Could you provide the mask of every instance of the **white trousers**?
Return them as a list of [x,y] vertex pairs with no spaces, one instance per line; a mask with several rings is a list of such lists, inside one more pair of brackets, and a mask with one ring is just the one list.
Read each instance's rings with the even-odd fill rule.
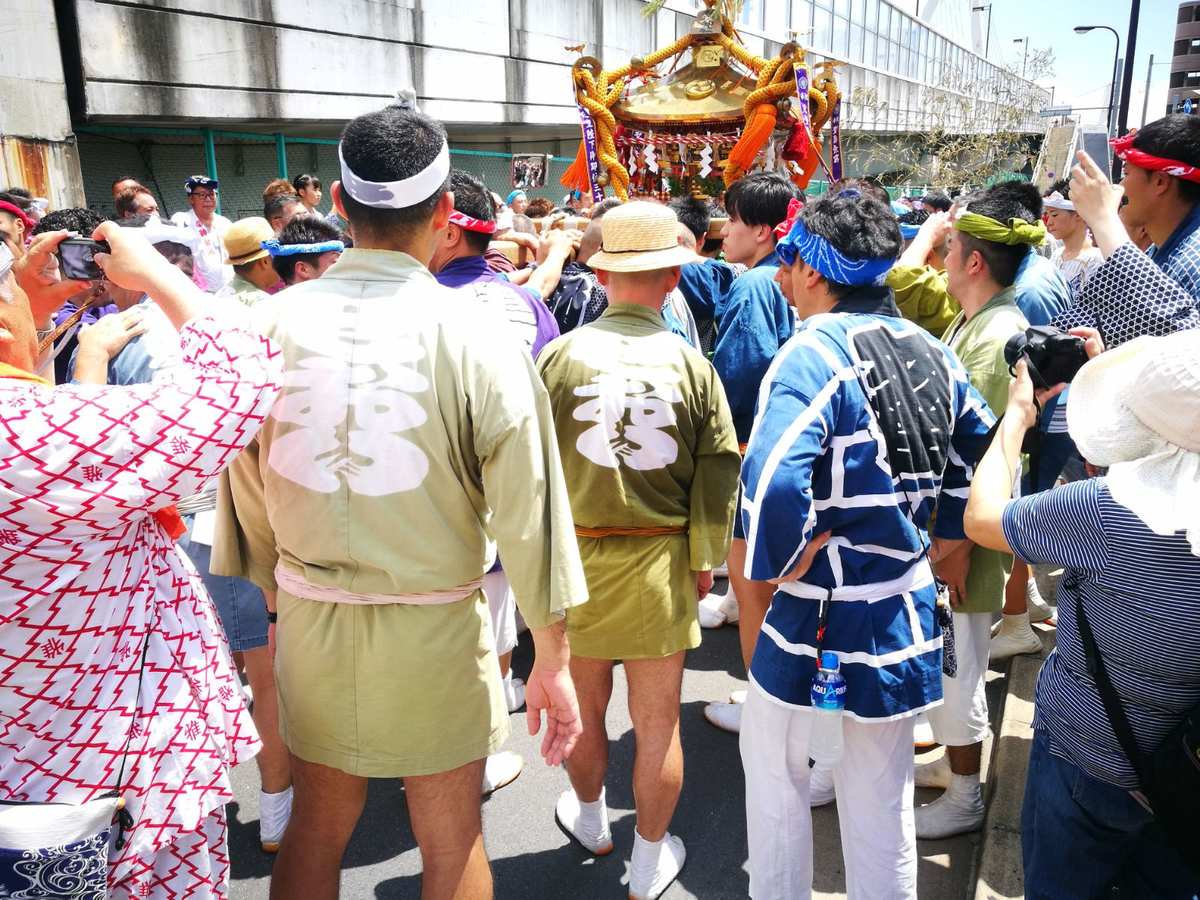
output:
[[985,687],[989,661],[991,613],[963,613],[953,612],[952,617],[957,664],[956,676],[952,678],[942,674],[944,703],[927,711],[927,715],[936,741],[946,746],[963,747],[982,742],[989,733],[989,719]]
[[[844,755],[834,774],[848,900],[916,900],[917,860],[913,804],[913,718],[867,724],[848,717],[844,719]],[[809,708],[794,709],[772,702],[752,682],[742,715],[740,746],[745,774],[750,887],[752,900],[809,900],[813,892],[813,845],[808,754],[812,714]]]
[[486,573],[483,577],[483,590],[487,599],[497,655],[502,655],[513,650],[518,642],[516,619],[516,602],[507,577],[503,570]]

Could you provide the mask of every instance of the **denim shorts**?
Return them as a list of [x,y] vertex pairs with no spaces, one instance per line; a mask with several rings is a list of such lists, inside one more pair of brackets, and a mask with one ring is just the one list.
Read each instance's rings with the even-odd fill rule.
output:
[[179,547],[188,555],[201,577],[204,585],[212,598],[231,649],[235,651],[245,651],[267,646],[268,623],[265,598],[261,589],[245,579],[209,574],[211,548],[203,544],[190,542],[193,517],[187,516],[184,520],[189,530],[178,542]]

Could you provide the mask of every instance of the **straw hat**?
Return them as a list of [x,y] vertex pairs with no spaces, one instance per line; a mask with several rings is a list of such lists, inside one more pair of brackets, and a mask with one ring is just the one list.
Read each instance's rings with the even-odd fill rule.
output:
[[250,217],[236,221],[226,230],[223,241],[231,265],[243,265],[269,255],[261,246],[261,242],[275,238],[275,231],[267,220],[261,217]]
[[1113,497],[1140,518],[1156,534],[1167,535],[1186,530],[1193,554],[1200,555],[1200,330],[1190,330],[1163,337],[1149,336],[1130,341],[1087,362],[1072,382],[1067,408],[1068,428],[1082,456],[1094,465],[1110,467],[1105,480]]
[[602,234],[602,247],[587,260],[589,268],[613,272],[639,272],[668,268],[697,260],[694,253],[678,244],[678,220],[676,214],[664,205],[641,201],[635,201],[623,204],[609,211],[601,220]]

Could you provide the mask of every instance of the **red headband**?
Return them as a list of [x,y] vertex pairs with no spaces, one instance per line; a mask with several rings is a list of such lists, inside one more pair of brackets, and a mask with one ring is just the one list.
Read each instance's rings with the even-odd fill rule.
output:
[[485,234],[493,234],[496,230],[496,223],[493,221],[486,221],[473,218],[456,210],[451,212],[449,222],[469,231]]
[[787,217],[784,222],[778,224],[774,229],[774,233],[777,240],[782,238],[788,234],[805,205],[798,198],[793,198],[789,200],[787,212]]
[[1200,167],[1195,166],[1178,161],[1154,156],[1132,146],[1137,131],[1131,131],[1122,137],[1110,139],[1114,154],[1126,162],[1143,169],[1158,171],[1190,181],[1200,183]]
[[15,216],[23,222],[27,231],[31,231],[35,227],[36,223],[28,214],[17,206],[7,201],[0,201],[0,211],[7,212]]

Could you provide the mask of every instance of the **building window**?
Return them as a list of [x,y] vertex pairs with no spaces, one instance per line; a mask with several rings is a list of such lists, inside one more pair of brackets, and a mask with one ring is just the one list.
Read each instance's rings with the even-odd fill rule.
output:
[[791,13],[791,30],[797,33],[797,39],[802,46],[808,46],[811,39],[811,30],[813,18],[813,5],[811,0],[792,0]]
[[844,59],[847,55],[847,48],[848,32],[849,28],[847,20],[837,15],[834,20],[833,34],[832,39],[831,49],[835,57]]
[[832,26],[832,15],[829,10],[817,7],[814,12],[814,20],[812,38],[812,47],[824,50],[829,49],[831,40]]
[[1181,7],[1178,12],[1177,23],[1185,23],[1193,20],[1193,11],[1197,7]]
[[864,29],[859,25],[852,24],[850,28],[849,45],[848,55],[851,61],[858,62],[863,61],[864,41]]
[[763,26],[763,0],[745,0],[738,18],[739,24],[758,30],[761,30]]

